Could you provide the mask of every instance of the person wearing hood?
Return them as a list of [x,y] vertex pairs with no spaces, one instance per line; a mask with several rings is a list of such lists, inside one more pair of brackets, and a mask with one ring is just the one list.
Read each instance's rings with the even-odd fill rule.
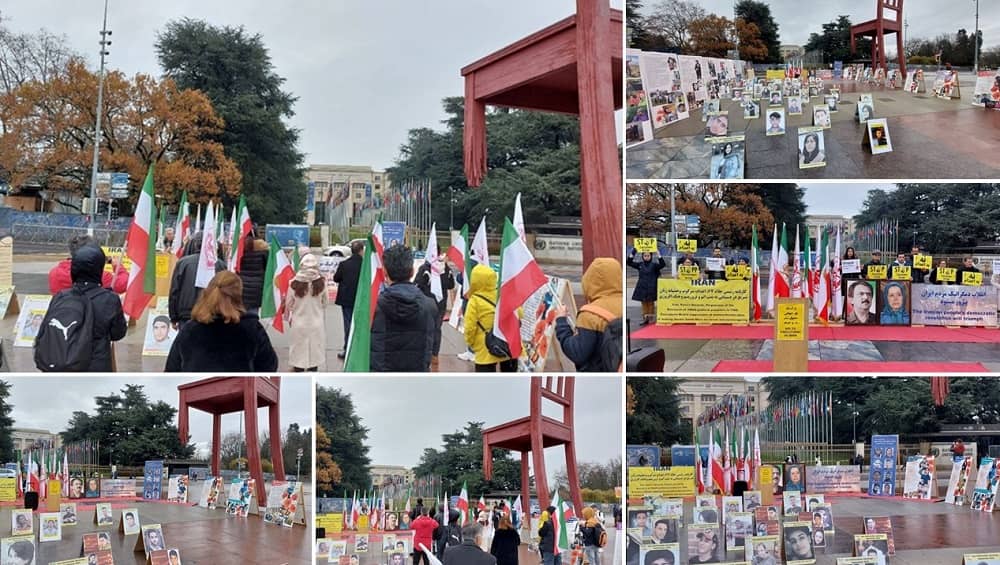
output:
[[[70,257],[58,262],[50,271],[48,277],[50,294],[54,296],[63,290],[67,290],[73,286],[71,271],[72,258],[80,248],[86,245],[98,246],[90,235],[81,235],[70,238],[69,243]],[[119,261],[112,261],[112,271],[102,270],[101,281],[102,286],[109,289],[118,294],[124,293],[126,289],[129,273]]]
[[[168,303],[168,312],[173,329],[177,329],[191,318],[191,312],[201,293],[202,289],[195,286],[197,272],[203,237],[203,232],[196,232],[190,236],[184,248],[184,255],[176,262],[170,285]],[[226,269],[225,263],[219,258],[215,267],[216,273]]]
[[590,565],[601,565],[600,537],[603,530],[603,526],[598,518],[595,508],[587,506],[582,510],[583,523],[580,529],[582,535],[584,546],[584,552],[587,560]]
[[262,239],[255,239],[252,231],[247,237],[244,247],[244,251],[240,261],[239,276],[243,284],[243,304],[247,311],[255,314],[259,313],[262,302],[264,285],[264,280],[269,253],[269,245]]
[[538,547],[542,560],[542,565],[561,565],[561,556],[555,554],[555,546],[556,542],[554,528],[550,517],[555,513],[556,509],[554,506],[549,506],[542,513],[539,520],[539,528],[538,532],[539,538]]
[[[452,271],[443,258],[436,258],[433,265],[430,259],[425,261],[418,270],[414,279],[415,283],[424,295],[436,302],[438,315],[432,349],[431,366],[431,372],[437,372],[439,368],[439,355],[442,336],[441,326],[446,312],[448,292],[455,287],[455,281]],[[432,285],[433,271],[437,266],[441,266],[440,279],[440,298],[434,295]]]
[[355,301],[363,258],[362,254],[365,244],[362,240],[356,240],[350,243],[351,256],[339,264],[334,275],[333,282],[337,284],[337,291],[334,303],[340,307],[342,312],[344,337],[343,350],[336,356],[340,359],[345,359],[353,313],[353,308]]
[[88,372],[110,372],[114,370],[113,352],[110,342],[121,340],[126,335],[127,325],[119,296],[102,285],[106,256],[100,247],[91,242],[78,248],[72,257],[70,270],[73,287],[90,299],[93,309],[94,319],[92,332],[93,348]]
[[247,312],[242,303],[243,288],[240,277],[228,271],[223,271],[216,274],[199,298],[191,312],[191,320],[182,326],[173,343],[166,362],[165,372],[235,372],[248,373],[277,371],[278,359],[265,330],[256,314]]
[[478,263],[472,270],[470,277],[469,298],[464,317],[464,338],[475,356],[475,372],[496,372],[498,363],[500,372],[517,372],[517,360],[495,356],[489,350],[486,344],[486,335],[493,330],[496,312],[497,294],[497,274],[488,266]]
[[410,249],[400,244],[385,249],[383,256],[383,263],[389,286],[379,294],[371,330],[370,353],[370,370],[376,372],[428,372],[431,361],[435,327],[440,325],[437,315],[437,306],[432,299],[426,297],[411,280],[413,273],[413,255]]
[[319,271],[317,257],[311,253],[301,256],[299,269],[291,283],[285,301],[284,315],[289,327],[289,362],[294,372],[317,371],[320,364],[325,362],[326,333],[325,328],[325,310],[327,299],[325,280]]
[[576,320],[576,333],[568,321],[566,306],[561,304],[557,308],[556,335],[563,352],[572,360],[578,372],[591,372],[600,370],[601,362],[600,353],[603,334],[609,322],[622,316],[622,269],[620,264],[615,258],[595,258],[582,277],[582,288],[587,304],[580,312]]

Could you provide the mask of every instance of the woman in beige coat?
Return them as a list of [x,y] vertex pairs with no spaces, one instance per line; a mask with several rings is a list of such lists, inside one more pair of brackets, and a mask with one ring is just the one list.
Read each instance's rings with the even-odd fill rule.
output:
[[286,295],[284,316],[289,325],[289,362],[294,372],[311,371],[318,371],[319,365],[325,362],[325,309],[327,302],[327,295],[325,281],[318,269],[318,260],[315,255],[307,254],[301,258],[298,272],[290,284],[290,288]]

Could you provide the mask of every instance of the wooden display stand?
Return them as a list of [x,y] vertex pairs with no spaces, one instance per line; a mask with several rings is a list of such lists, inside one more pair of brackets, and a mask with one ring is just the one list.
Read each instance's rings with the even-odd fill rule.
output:
[[773,358],[773,371],[780,372],[804,373],[808,371],[808,326],[809,300],[804,298],[779,298],[776,305],[775,326],[775,336]]

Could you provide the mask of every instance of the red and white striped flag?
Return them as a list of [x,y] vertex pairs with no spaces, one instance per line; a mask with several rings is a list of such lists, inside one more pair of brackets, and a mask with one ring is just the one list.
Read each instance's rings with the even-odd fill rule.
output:
[[777,231],[777,224],[775,224],[773,235],[773,239],[771,256],[767,303],[767,311],[774,313],[777,297],[790,297],[790,291],[789,282],[784,276],[785,269],[788,264],[787,237],[785,226],[782,225],[781,241],[779,246]]

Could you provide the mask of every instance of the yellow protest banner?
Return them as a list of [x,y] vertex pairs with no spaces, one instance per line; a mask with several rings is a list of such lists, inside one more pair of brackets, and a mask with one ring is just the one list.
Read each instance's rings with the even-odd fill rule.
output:
[[892,280],[911,280],[911,266],[898,266],[894,265],[892,268],[892,274],[891,276]]
[[982,286],[983,279],[982,273],[972,272],[962,272],[962,280],[960,284],[970,286]]
[[334,533],[341,533],[343,525],[343,513],[328,513],[324,514],[318,514],[316,517],[316,528],[325,528],[327,535]]
[[166,277],[168,276],[169,266],[169,256],[165,254],[156,254],[156,262],[155,275],[157,278]]
[[637,252],[642,253],[654,253],[658,251],[657,242],[656,238],[634,238],[633,244]]
[[678,267],[678,280],[696,280],[700,278],[700,269],[696,266],[682,266],[684,265]]
[[640,498],[647,496],[680,497],[693,496],[695,492],[695,466],[677,466],[668,468],[634,467],[628,467],[628,498]]
[[697,323],[720,324],[749,323],[750,285],[748,281],[659,279],[657,295],[657,324],[692,324]]
[[[120,247],[109,247],[101,246],[107,258],[111,259],[116,262],[120,262],[127,271],[131,268],[131,260],[124,252],[124,248]],[[105,271],[114,273],[110,262],[105,265]]]
[[776,321],[777,327],[777,340],[784,341],[797,341],[804,340],[804,328],[807,321],[805,303],[779,303],[777,306]]
[[957,268],[938,268],[937,271],[937,277],[938,281],[943,282],[956,282],[957,274]]
[[867,273],[866,280],[883,280],[887,279],[887,265],[867,265]]
[[678,239],[677,242],[677,248],[679,252],[684,253],[695,253],[697,250],[697,240],[689,239]]
[[933,263],[931,255],[925,255],[921,254],[913,256],[913,267],[919,269],[931,269]]
[[5,478],[0,478],[0,502],[15,502],[17,497],[16,478],[10,477]]
[[785,77],[785,70],[781,69],[773,70],[770,69],[765,71],[765,79],[769,81],[772,80],[783,80]]
[[727,280],[748,280],[751,276],[751,271],[749,266],[745,265],[725,265],[725,276]]
[[765,486],[761,490],[761,503],[769,505],[773,503],[773,476],[773,467],[769,465],[763,465],[757,469],[758,473],[758,484]]

